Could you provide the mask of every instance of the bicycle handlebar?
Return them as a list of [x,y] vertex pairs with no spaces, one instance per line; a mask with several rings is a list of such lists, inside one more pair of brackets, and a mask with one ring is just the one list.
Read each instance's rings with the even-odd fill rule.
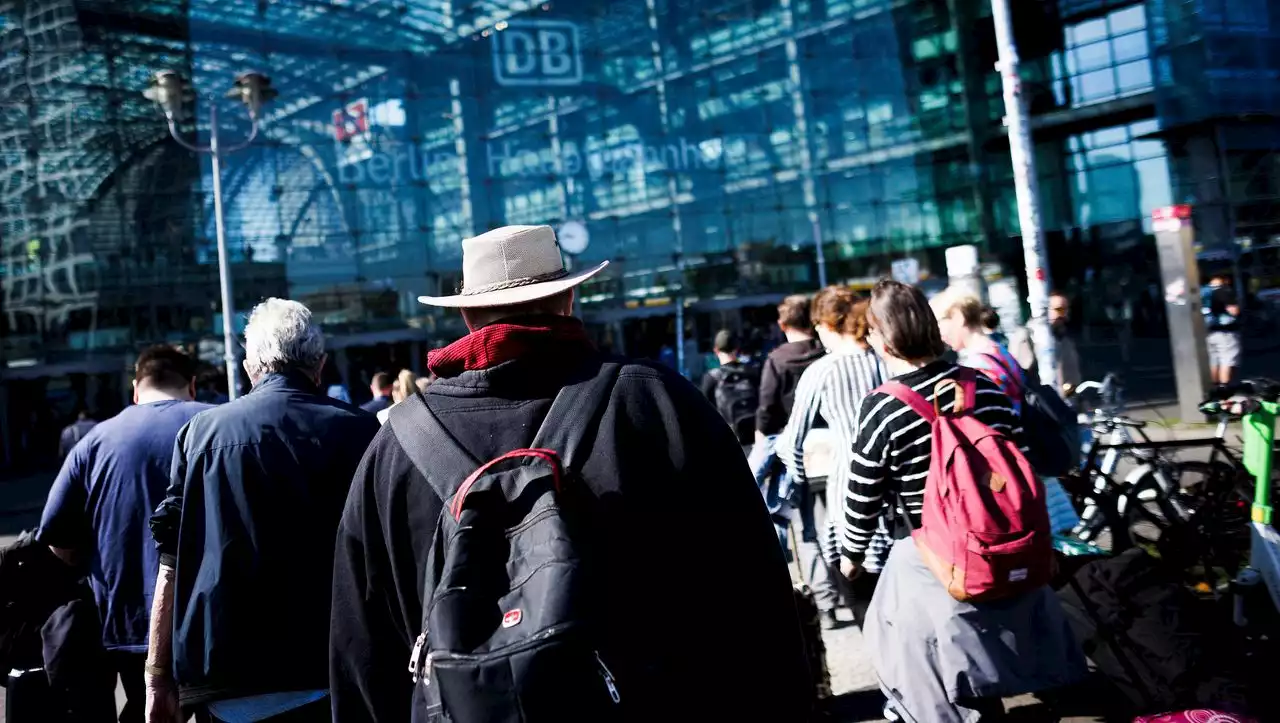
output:
[[1275,402],[1280,401],[1280,382],[1264,378],[1244,380],[1226,385],[1220,385],[1213,390],[1205,403],[1226,401],[1238,397],[1248,397],[1267,402]]

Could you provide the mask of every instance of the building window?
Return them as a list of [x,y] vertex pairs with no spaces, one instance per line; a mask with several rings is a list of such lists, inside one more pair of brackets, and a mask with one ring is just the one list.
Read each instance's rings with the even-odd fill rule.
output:
[[1061,106],[1077,107],[1124,97],[1153,89],[1147,33],[1147,20],[1144,5],[1138,5],[1113,11],[1104,16],[1068,25],[1064,29],[1064,49],[1052,55],[1055,97]]

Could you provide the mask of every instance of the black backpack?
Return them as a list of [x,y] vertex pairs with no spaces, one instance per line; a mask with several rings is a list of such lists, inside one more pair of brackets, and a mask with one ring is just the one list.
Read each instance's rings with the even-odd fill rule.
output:
[[712,372],[717,376],[717,383],[714,395],[717,411],[734,430],[740,442],[744,444],[752,444],[754,436],[754,422],[759,400],[759,390],[760,372],[756,367],[738,363],[734,363],[720,367]]
[[588,513],[590,493],[577,474],[591,451],[584,438],[598,426],[621,367],[609,362],[593,379],[561,389],[529,448],[510,451],[482,464],[461,447],[433,414],[420,393],[392,409],[389,423],[404,449],[444,502],[425,573],[422,630],[414,645],[408,668],[415,684],[413,722],[532,723],[574,720],[611,721],[624,716],[625,681],[616,681],[608,664],[611,653],[599,632],[604,621],[594,616],[608,614],[599,603]]
[[[1017,388],[1015,401],[1021,401],[1021,419],[1025,440],[1029,450],[1027,457],[1037,475],[1045,477],[1060,477],[1079,467],[1081,462],[1081,441],[1077,415],[1053,389],[1041,383],[1028,380],[1024,373],[1022,385]],[[1015,386],[1019,377],[998,355],[984,354],[1004,371]]]

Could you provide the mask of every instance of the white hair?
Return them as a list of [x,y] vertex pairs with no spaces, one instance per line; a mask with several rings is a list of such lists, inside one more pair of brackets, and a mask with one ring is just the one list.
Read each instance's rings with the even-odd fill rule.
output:
[[246,369],[251,378],[292,368],[314,371],[320,367],[324,354],[324,339],[322,331],[312,320],[311,310],[299,302],[276,298],[270,298],[254,307],[245,329]]

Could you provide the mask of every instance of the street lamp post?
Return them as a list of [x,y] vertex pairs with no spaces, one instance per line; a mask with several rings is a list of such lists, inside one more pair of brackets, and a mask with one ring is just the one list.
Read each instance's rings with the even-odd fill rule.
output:
[[184,79],[174,71],[159,71],[154,77],[144,95],[163,110],[171,137],[182,146],[194,152],[210,154],[212,164],[214,210],[221,299],[224,345],[224,360],[226,367],[229,399],[234,400],[238,395],[238,363],[235,341],[232,283],[226,241],[222,197],[221,170],[221,156],[244,149],[256,139],[259,131],[259,119],[262,106],[277,95],[267,76],[254,72],[244,73],[238,76],[227,97],[240,100],[248,110],[251,122],[251,131],[248,137],[238,144],[222,146],[219,137],[217,103],[210,103],[210,138],[208,146],[202,146],[186,141],[178,131],[177,124],[186,117],[186,107],[194,96]]

